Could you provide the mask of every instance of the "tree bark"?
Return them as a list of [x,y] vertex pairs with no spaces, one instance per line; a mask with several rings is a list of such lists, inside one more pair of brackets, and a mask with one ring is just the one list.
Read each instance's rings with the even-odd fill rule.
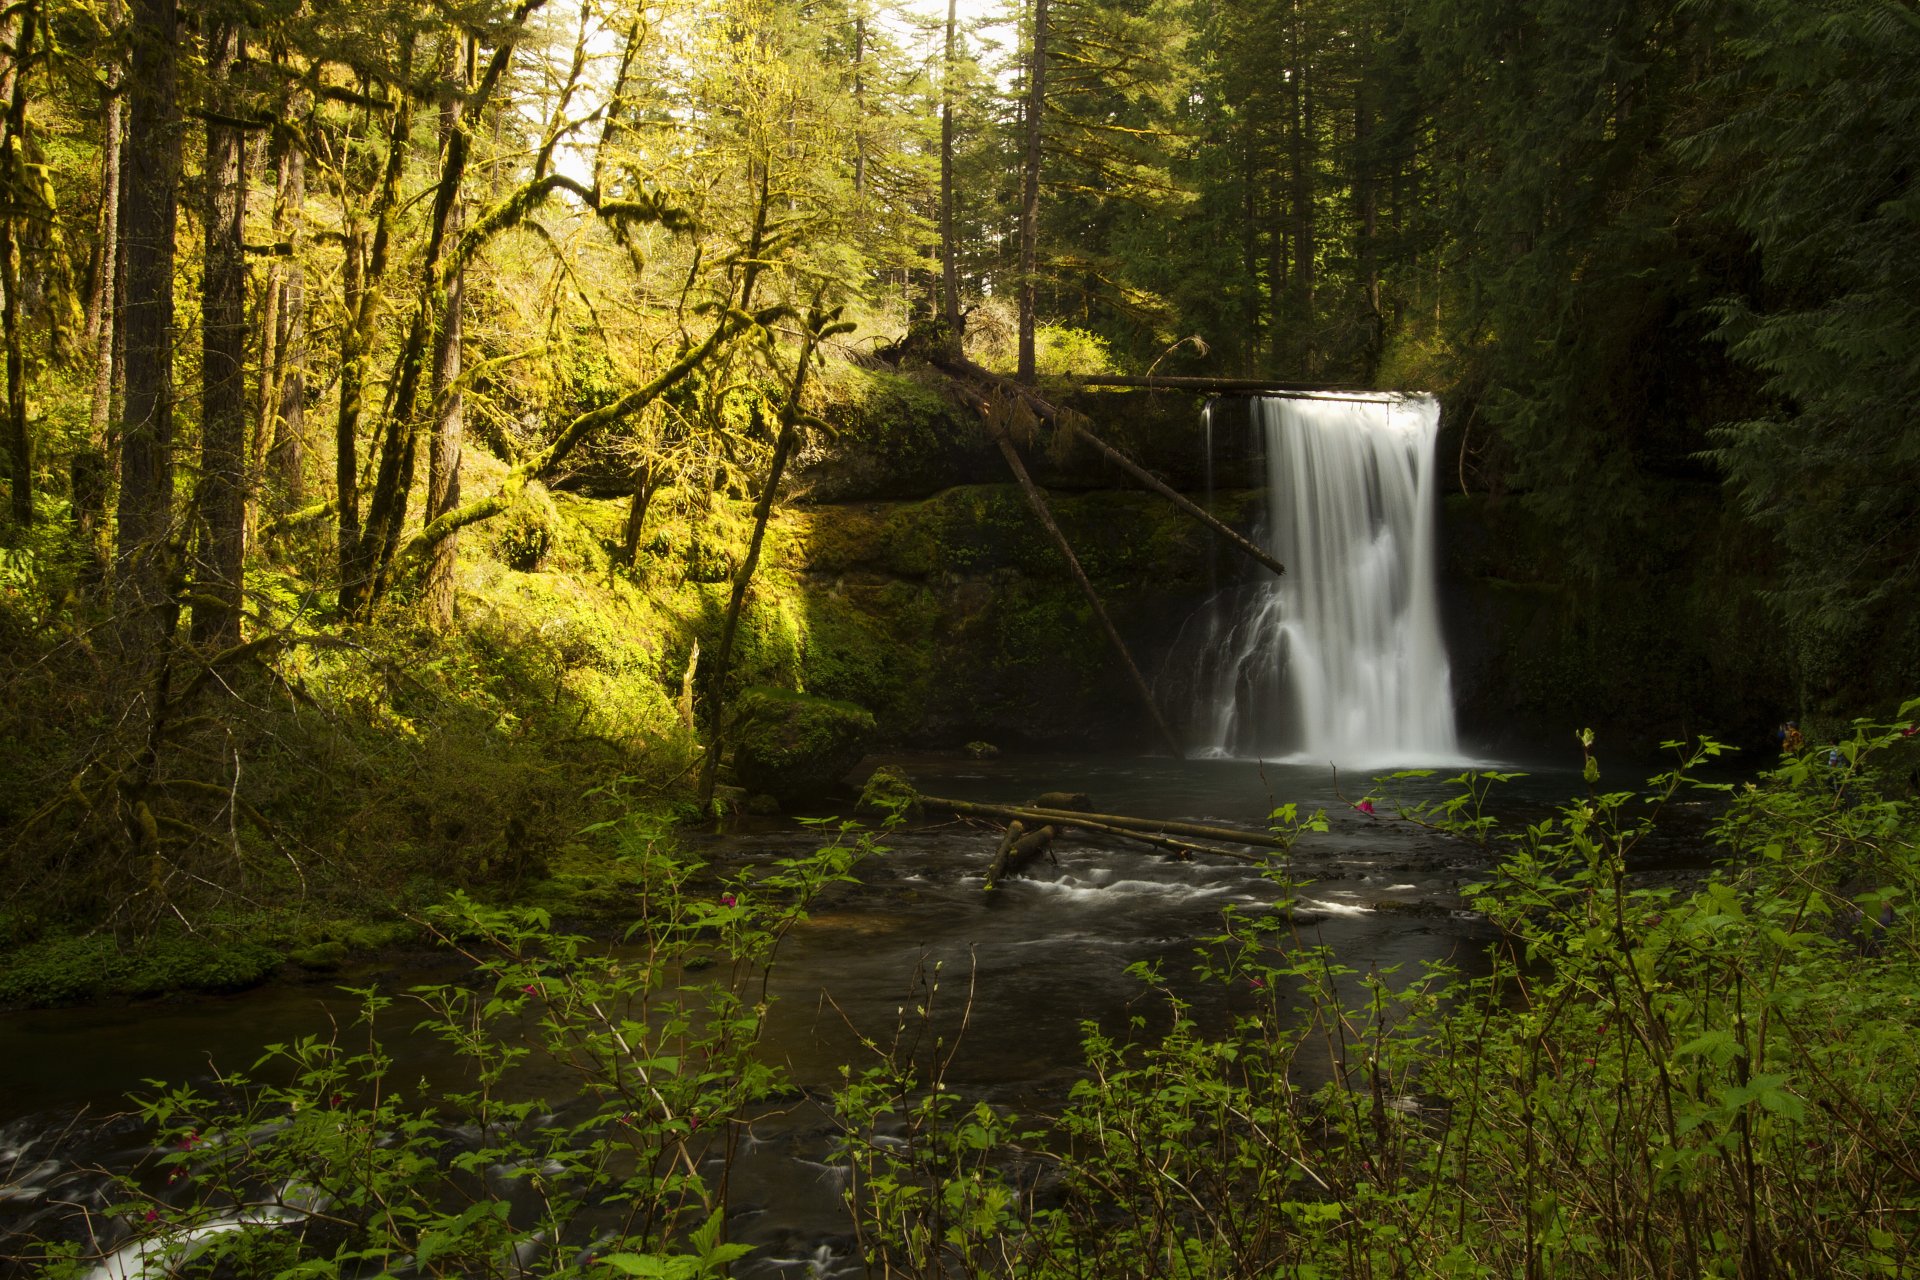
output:
[[27,87],[34,40],[40,20],[37,4],[27,3],[12,20],[14,36],[9,53],[9,89],[4,127],[0,129],[0,162],[6,208],[0,214],[0,330],[4,335],[6,387],[5,435],[10,464],[12,517],[22,528],[34,521],[32,440],[27,421],[26,372],[21,296],[21,257],[17,219],[29,204],[25,171]]
[[382,306],[394,216],[411,128],[412,95],[403,93],[394,107],[384,174],[375,204],[372,240],[361,262],[357,244],[349,243],[346,271],[347,314],[342,325],[341,374],[336,432],[336,478],[338,509],[338,547],[341,612],[354,617],[370,588],[371,565],[366,558],[358,473],[358,436],[372,354],[375,323]]
[[[443,149],[411,323],[398,357],[373,491],[351,573],[343,573],[341,607],[348,616],[367,614],[382,596],[397,561],[416,464],[419,427],[415,409],[423,366],[438,347],[437,333],[445,315],[448,287],[463,268],[472,248],[449,234],[471,151],[471,132],[505,75],[516,46],[511,38],[495,48],[477,86],[464,94],[464,106],[453,114]],[[554,140],[550,137],[536,160],[534,180],[525,191],[526,200],[551,189],[544,170]],[[516,28],[546,0],[521,0],[513,19]],[[503,209],[483,218],[476,232],[485,235],[490,220],[509,216]],[[587,191],[568,178],[568,189]]]
[[1040,180],[1042,161],[1042,119],[1045,97],[1046,50],[1048,30],[1048,0],[1033,0],[1033,10],[1022,182],[1019,259],[1018,355],[1017,378],[1030,385],[1036,378],[1036,278]]
[[290,253],[280,264],[274,345],[271,412],[273,416],[271,440],[266,457],[266,482],[273,496],[275,513],[283,515],[304,505],[306,374],[308,342],[304,263],[301,256],[305,195],[305,140],[288,136],[281,158],[276,205],[278,238],[289,245]]
[[941,91],[941,241],[943,296],[943,315],[946,327],[946,343],[957,352],[961,349],[961,328],[954,220],[954,116],[953,79],[956,67],[957,0],[948,0]]
[[[117,325],[119,266],[117,250],[119,233],[123,110],[121,91],[124,81],[118,66],[110,66],[103,94],[101,161],[101,203],[98,221],[94,279],[89,301],[86,335],[93,348],[95,362],[90,415],[90,437],[94,449],[105,449],[112,412],[114,331]],[[110,0],[106,13],[109,30],[117,29],[122,21],[119,0]]]
[[994,890],[1006,876],[1020,873],[1027,865],[1049,852],[1060,831],[1053,825],[1043,825],[1032,831],[1026,831],[1022,822],[1016,819],[1008,827],[991,861],[986,875],[984,888],[988,891]]
[[1295,241],[1293,256],[1295,272],[1294,286],[1296,297],[1294,320],[1297,332],[1304,336],[1300,355],[1301,369],[1310,373],[1315,364],[1314,335],[1317,236],[1312,173],[1315,161],[1314,84],[1318,77],[1309,70],[1310,53],[1306,25],[1307,20],[1296,0],[1294,28],[1295,49],[1291,101],[1293,109],[1291,148],[1292,213]]
[[646,516],[652,500],[661,483],[661,470],[651,461],[637,467],[628,515],[625,522],[619,563],[629,566],[636,564]]
[[[458,507],[461,495],[460,474],[464,428],[464,402],[460,379],[462,366],[464,267],[458,267],[448,281],[435,343],[431,390],[434,418],[429,454],[429,472],[424,517],[428,524]],[[452,628],[455,610],[454,572],[457,560],[458,532],[436,543],[427,556],[424,579],[423,604],[429,625],[442,631]],[[450,98],[441,108],[442,148],[451,149],[460,125],[458,107]],[[447,212],[446,235],[457,240],[464,226],[464,206],[457,189]],[[462,91],[468,88],[463,59],[457,46],[450,80]]]
[[853,80],[853,93],[855,104],[855,120],[853,188],[856,197],[864,194],[866,187],[866,119],[864,66],[866,47],[866,15],[864,2],[857,8],[854,19]]
[[240,27],[229,19],[213,21],[206,36],[208,74],[215,110],[204,125],[206,146],[202,323],[202,441],[199,504],[200,528],[191,633],[196,645],[225,649],[240,641],[247,525],[248,421],[245,369],[247,328],[245,314],[246,270],[243,231],[245,207],[243,130],[214,117],[234,118],[238,113],[229,87],[240,52]]
[[121,487],[117,515],[116,582],[118,607],[127,623],[128,649],[136,660],[157,650],[166,582],[162,553],[172,514],[173,385],[171,373],[176,199],[181,139],[177,115],[177,13],[175,0],[133,0],[127,131],[119,254],[126,270],[122,323],[124,350],[125,410],[121,433]]

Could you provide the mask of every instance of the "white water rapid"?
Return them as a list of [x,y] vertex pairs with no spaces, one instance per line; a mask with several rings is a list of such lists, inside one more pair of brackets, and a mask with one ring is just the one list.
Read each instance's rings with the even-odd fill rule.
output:
[[1459,761],[1449,666],[1441,627],[1436,588],[1437,492],[1434,459],[1440,407],[1431,396],[1328,396],[1261,399],[1254,407],[1266,459],[1269,505],[1261,537],[1289,572],[1217,599],[1198,644],[1193,732],[1203,754],[1334,763],[1354,767],[1415,766]]

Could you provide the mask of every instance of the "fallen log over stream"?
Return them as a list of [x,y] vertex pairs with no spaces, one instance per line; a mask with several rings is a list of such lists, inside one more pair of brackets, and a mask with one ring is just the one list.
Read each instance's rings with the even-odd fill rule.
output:
[[919,804],[961,815],[1076,828],[1118,837],[1134,839],[1179,853],[1200,852],[1250,862],[1264,861],[1263,855],[1194,843],[1194,838],[1284,849],[1287,843],[1269,833],[1165,820],[1020,806],[993,805],[918,794]]

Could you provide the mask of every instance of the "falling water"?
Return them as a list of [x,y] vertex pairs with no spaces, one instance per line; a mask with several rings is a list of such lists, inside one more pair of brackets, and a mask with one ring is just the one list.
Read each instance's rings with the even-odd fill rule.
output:
[[1201,620],[1195,687],[1195,736],[1206,754],[1292,758],[1362,766],[1408,765],[1459,760],[1448,661],[1439,619],[1435,557],[1437,499],[1434,458],[1440,407],[1431,396],[1342,397],[1330,396],[1259,400],[1254,413],[1264,443],[1269,497],[1263,539],[1289,572],[1225,597]]

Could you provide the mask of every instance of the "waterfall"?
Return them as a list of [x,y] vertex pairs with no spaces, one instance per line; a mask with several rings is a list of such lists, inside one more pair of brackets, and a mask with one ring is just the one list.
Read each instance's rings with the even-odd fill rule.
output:
[[1188,626],[1194,738],[1204,754],[1274,758],[1375,767],[1458,761],[1449,665],[1441,629],[1436,586],[1437,494],[1434,460],[1440,406],[1430,396],[1328,396],[1257,400],[1254,413],[1266,460],[1267,514],[1259,535],[1289,572],[1221,595]]

